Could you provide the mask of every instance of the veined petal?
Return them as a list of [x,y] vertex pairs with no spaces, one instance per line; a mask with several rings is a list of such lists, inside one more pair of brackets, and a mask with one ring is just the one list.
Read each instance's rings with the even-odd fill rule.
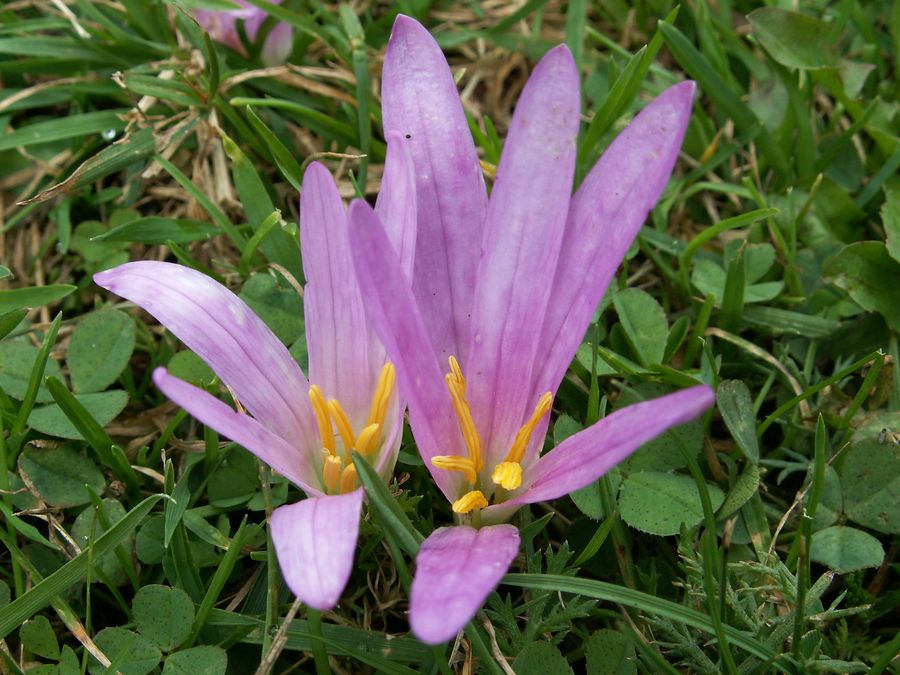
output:
[[410,622],[413,633],[426,644],[437,644],[453,638],[473,617],[507,571],[518,551],[520,540],[518,530],[514,526],[504,524],[485,527],[479,530],[465,526],[447,527],[436,530],[423,542],[416,559],[416,569],[410,592]]
[[202,273],[182,265],[151,261],[135,261],[93,275],[97,284],[135,303],[152,315],[211,366],[219,377],[234,390],[241,403],[257,420],[296,447],[303,447],[314,427],[309,406],[297,405],[306,399],[308,384],[302,372],[285,347],[255,313],[231,291]]
[[701,385],[626,407],[609,415],[590,427],[567,439],[546,455],[541,457],[527,470],[524,482],[528,487],[502,506],[520,505],[558,498],[593,482],[644,444],[670,428],[687,422],[699,416],[713,404],[716,396],[710,387]]
[[407,401],[410,421],[421,455],[439,487],[451,501],[457,498],[459,476],[434,468],[430,462],[431,457],[442,454],[462,453],[464,446],[456,421],[454,410],[444,379],[417,305],[396,253],[371,207],[363,200],[354,200],[349,209],[351,250],[368,317],[384,344],[388,357],[396,367],[400,396]]
[[552,298],[541,331],[539,373],[535,373],[533,397],[557,389],[607,287],[643,223],[664,189],[674,166],[689,119],[695,86],[692,81],[672,86],[646,106],[610,145],[579,188],[572,202],[553,284]]
[[408,145],[414,166],[418,215],[414,287],[435,353],[443,364],[453,354],[465,364],[472,304],[472,293],[479,256],[487,198],[482,172],[453,76],[439,46],[423,26],[409,17],[398,15],[387,47],[382,78],[382,112],[385,131],[399,133]]
[[153,374],[154,383],[169,398],[183,408],[202,423],[249,450],[261,460],[286,477],[311,495],[322,494],[316,486],[319,482],[306,447],[296,447],[266,428],[250,416],[238,413],[211,394],[169,374],[165,368],[157,368]]
[[353,492],[341,495],[312,498],[278,508],[272,512],[270,524],[274,546],[282,573],[288,586],[294,594],[310,607],[321,610],[331,609],[337,604],[351,574],[358,533],[361,508],[363,501],[363,489],[358,489]]
[[387,132],[387,152],[381,186],[374,209],[399,257],[402,268],[408,279],[412,280],[417,231],[416,196],[415,176],[409,147],[400,134],[395,132]]
[[355,429],[365,422],[375,384],[375,368],[369,359],[370,335],[349,249],[347,214],[332,176],[322,164],[313,161],[304,174],[300,204],[300,233],[303,267],[307,282],[304,294],[304,307],[309,360],[309,377],[311,382],[321,387],[327,397],[338,397]]
[[563,44],[548,52],[536,67],[517,103],[489,204],[481,259],[475,291],[469,361],[462,369],[470,383],[472,411],[485,448],[485,465],[494,465],[508,451],[517,431],[538,400],[529,400],[531,379],[539,336],[536,328],[543,323],[569,204],[574,174],[580,103],[577,67],[569,51]]

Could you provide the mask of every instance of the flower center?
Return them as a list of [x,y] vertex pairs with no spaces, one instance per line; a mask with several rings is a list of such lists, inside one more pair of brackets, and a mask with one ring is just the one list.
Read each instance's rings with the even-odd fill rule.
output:
[[[453,503],[453,511],[460,514],[487,507],[489,503],[483,492],[479,488],[479,475],[483,468],[481,441],[466,397],[466,382],[456,359],[452,355],[449,360],[450,370],[445,376],[446,381],[467,449],[467,455],[454,455],[434,456],[431,461],[434,466],[445,470],[463,473],[471,489]],[[552,405],[552,392],[546,392],[540,398],[531,416],[519,429],[511,447],[504,460],[494,466],[491,475],[491,482],[505,491],[511,491],[520,487],[522,480],[522,461],[534,431],[541,420],[550,410]]]
[[[392,363],[388,362],[382,368],[370,408],[368,420],[357,436],[348,417],[337,398],[326,399],[320,387],[316,385],[310,385],[309,396],[315,415],[322,444],[322,484],[327,494],[345,494],[358,488],[357,472],[350,453],[355,450],[368,458],[377,456],[381,443],[388,409],[395,385],[396,373]],[[344,450],[339,450],[337,444],[339,436]]]

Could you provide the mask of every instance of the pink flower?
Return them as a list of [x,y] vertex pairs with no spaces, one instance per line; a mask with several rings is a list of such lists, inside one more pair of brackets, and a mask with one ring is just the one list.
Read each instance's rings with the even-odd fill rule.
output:
[[417,215],[416,262],[411,286],[369,205],[359,199],[350,206],[351,247],[365,306],[396,368],[420,454],[457,515],[458,526],[438,529],[422,543],[411,591],[410,620],[413,632],[428,644],[449,640],[468,622],[505,573],[520,547],[518,530],[504,522],[522,505],[557,498],[591,483],[650,439],[701,414],[715,400],[710,387],[698,386],[619,410],[540,456],[552,400],[606,288],[672,171],[690,114],[694,83],[674,85],[647,106],[610,146],[573,197],[572,192],[580,111],[578,70],[568,49],[562,45],[549,51],[535,69],[518,100],[490,198],[453,78],[438,45],[420,23],[399,15],[389,43],[383,71],[383,116],[386,133],[401,133],[411,152],[416,183]]

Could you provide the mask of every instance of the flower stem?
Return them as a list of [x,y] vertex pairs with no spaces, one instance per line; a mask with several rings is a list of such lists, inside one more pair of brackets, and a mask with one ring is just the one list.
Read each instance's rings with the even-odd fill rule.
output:
[[309,630],[313,637],[312,644],[312,648],[317,675],[331,675],[331,670],[323,637],[321,623],[321,612],[308,606],[307,611],[307,619]]

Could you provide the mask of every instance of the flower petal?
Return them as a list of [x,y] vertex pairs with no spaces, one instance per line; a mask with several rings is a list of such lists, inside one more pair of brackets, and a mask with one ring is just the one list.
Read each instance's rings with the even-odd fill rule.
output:
[[268,35],[261,51],[261,57],[263,64],[269,67],[281,65],[285,63],[292,52],[294,31],[290,24],[283,22],[279,22],[272,29]]
[[552,298],[541,331],[539,353],[542,358],[531,395],[535,397],[546,391],[556,391],[603,295],[637,233],[665,187],[676,160],[690,115],[695,86],[693,82],[686,82],[669,88],[646,107],[611,144],[589,174],[573,198],[553,284]]
[[542,324],[550,293],[572,188],[580,110],[578,71],[571,53],[563,44],[548,52],[534,70],[517,103],[490,200],[475,293],[469,361],[461,366],[470,382],[472,413],[486,449],[484,462],[490,467],[505,456],[518,430],[538,401],[528,399],[539,335],[535,328]]
[[375,364],[370,363],[369,354],[370,335],[349,249],[347,214],[332,176],[324,166],[314,161],[306,170],[303,180],[300,204],[301,217],[300,232],[303,267],[307,282],[304,294],[304,308],[308,348],[310,381],[323,389],[325,396],[338,398],[356,430],[365,423],[375,385]]
[[312,486],[318,484],[318,477],[310,462],[309,454],[290,444],[248,415],[235,412],[232,408],[205,391],[169,374],[165,368],[157,368],[153,374],[154,383],[169,398],[183,408],[202,423],[249,450],[261,460],[286,477],[311,495],[321,494],[318,488]]
[[593,482],[644,444],[670,428],[682,424],[699,416],[713,404],[716,395],[710,387],[701,385],[626,407],[611,414],[590,427],[567,439],[546,455],[541,457],[527,471],[523,484],[529,486],[502,506],[520,505],[553,499],[569,493]]
[[359,489],[351,493],[307,499],[294,504],[279,507],[272,512],[270,524],[274,546],[282,573],[288,586],[294,594],[310,607],[321,610],[331,609],[337,604],[351,574],[358,535],[361,508],[363,501],[363,490]]
[[398,15],[387,47],[382,78],[382,106],[385,134],[399,133],[409,146],[415,172],[418,215],[414,288],[434,350],[443,364],[451,354],[465,362],[474,285],[487,198],[482,172],[453,76],[439,46],[423,26],[409,17]]
[[380,189],[375,206],[375,211],[399,257],[402,268],[408,279],[412,280],[414,257],[417,233],[416,194],[415,178],[410,150],[401,135],[395,132],[387,132],[387,154]]
[[349,212],[351,249],[359,282],[369,319],[383,342],[389,358],[396,367],[400,394],[408,403],[410,423],[421,455],[439,487],[451,501],[458,497],[459,475],[432,467],[430,457],[441,454],[451,454],[464,447],[448,392],[422,317],[396,253],[371,207],[360,199],[350,204]]
[[451,639],[472,619],[487,597],[497,586],[518,552],[520,540],[517,527],[505,524],[486,527],[479,530],[466,526],[447,527],[436,530],[423,542],[416,559],[416,570],[410,593],[410,624],[415,637],[428,644],[437,644]]
[[93,275],[97,284],[135,303],[152,315],[211,366],[220,378],[233,389],[244,407],[260,422],[297,448],[304,448],[313,428],[311,408],[297,404],[307,399],[308,382],[286,348],[242,300],[229,290],[202,273],[182,265],[151,261],[135,261]]

